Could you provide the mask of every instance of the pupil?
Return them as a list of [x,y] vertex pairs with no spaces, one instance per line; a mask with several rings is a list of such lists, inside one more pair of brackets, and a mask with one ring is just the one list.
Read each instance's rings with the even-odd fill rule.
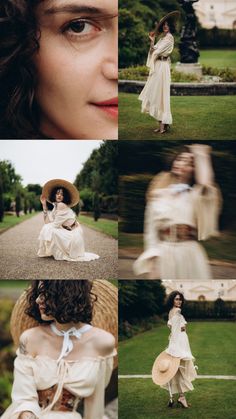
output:
[[85,27],[85,24],[87,23],[83,22],[72,22],[70,26],[70,27],[74,32],[79,33],[83,31]]

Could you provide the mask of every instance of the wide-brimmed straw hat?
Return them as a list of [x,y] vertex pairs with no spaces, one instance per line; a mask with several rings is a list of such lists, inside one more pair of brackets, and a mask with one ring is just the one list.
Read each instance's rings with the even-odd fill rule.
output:
[[70,196],[70,200],[71,202],[67,206],[72,207],[76,205],[79,201],[79,193],[76,187],[71,183],[63,179],[53,179],[49,181],[43,186],[42,195],[45,196],[46,200],[51,203],[50,196],[54,188],[65,188],[68,192]]
[[159,30],[161,26],[162,26],[164,22],[170,19],[174,19],[178,17],[179,15],[180,17],[180,12],[178,11],[175,11],[171,12],[164,16],[157,24],[155,30],[156,33],[159,33]]
[[163,351],[156,359],[153,365],[152,372],[152,379],[155,384],[160,385],[164,385],[166,384],[174,377],[178,370],[180,363],[180,358],[174,357]]
[[[92,325],[111,333],[115,338],[117,347],[118,337],[117,339],[118,331],[118,292],[116,286],[105,280],[93,280],[92,292],[97,296],[97,300],[94,305]],[[28,305],[26,296],[28,291],[24,291],[17,301],[13,309],[11,317],[10,326],[11,334],[15,345],[18,347],[20,335],[27,329],[38,326],[39,325],[37,321],[26,314],[25,311]]]

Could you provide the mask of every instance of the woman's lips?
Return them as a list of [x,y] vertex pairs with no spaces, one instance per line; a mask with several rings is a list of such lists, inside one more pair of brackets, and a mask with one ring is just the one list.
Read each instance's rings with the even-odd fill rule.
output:
[[105,112],[110,116],[114,118],[117,118],[118,116],[118,97],[114,98],[113,98],[106,101],[93,103],[91,104],[97,107],[97,108]]

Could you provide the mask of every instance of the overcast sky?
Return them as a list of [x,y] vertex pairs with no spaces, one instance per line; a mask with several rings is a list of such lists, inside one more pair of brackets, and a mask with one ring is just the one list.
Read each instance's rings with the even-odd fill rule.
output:
[[42,185],[47,181],[54,178],[59,178],[74,182],[76,176],[80,171],[94,149],[98,149],[102,143],[102,141],[87,140],[83,141],[79,140],[31,140],[2,140],[0,143],[0,160],[10,160],[14,166],[16,173],[22,176],[24,186],[30,183],[38,183]]

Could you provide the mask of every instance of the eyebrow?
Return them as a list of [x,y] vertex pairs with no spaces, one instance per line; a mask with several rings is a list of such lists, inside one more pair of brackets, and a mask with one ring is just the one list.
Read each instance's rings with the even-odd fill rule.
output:
[[104,10],[91,6],[82,5],[80,6],[73,4],[69,4],[63,6],[53,7],[53,6],[45,10],[44,13],[46,15],[51,15],[59,13],[73,13],[71,14],[86,13],[92,15],[104,15],[108,13]]

